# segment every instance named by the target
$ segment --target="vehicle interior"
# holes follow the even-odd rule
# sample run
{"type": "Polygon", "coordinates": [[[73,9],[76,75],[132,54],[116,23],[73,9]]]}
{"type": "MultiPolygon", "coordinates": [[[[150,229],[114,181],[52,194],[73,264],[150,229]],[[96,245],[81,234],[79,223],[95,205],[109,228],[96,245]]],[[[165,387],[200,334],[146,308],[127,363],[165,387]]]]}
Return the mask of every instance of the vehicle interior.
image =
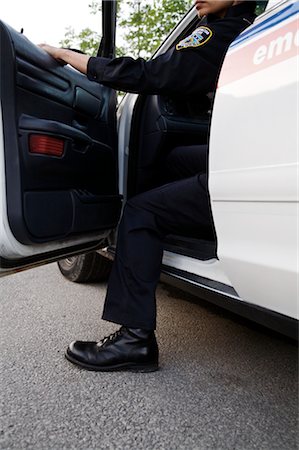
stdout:
{"type": "MultiPolygon", "coordinates": [[[[93,83],[85,76],[70,68],[61,66],[24,36],[5,23],[0,22],[1,59],[1,99],[5,148],[6,189],[9,223],[15,237],[23,244],[43,243],[67,238],[85,233],[101,233],[115,227],[118,221],[121,208],[121,199],[118,193],[117,173],[116,102],[116,94],[112,89],[93,83]],[[102,168],[100,176],[98,167],[102,168]]],[[[113,41],[107,39],[101,43],[99,54],[108,57],[112,56],[113,41]]],[[[113,2],[107,2],[111,10],[113,2]]]]}
{"type": "MultiPolygon", "coordinates": [[[[214,91],[200,97],[189,97],[183,96],[171,97],[158,95],[144,96],[139,96],[134,112],[131,134],[128,173],[128,197],[138,194],[167,182],[167,167],[164,167],[165,179],[161,175],[161,169],[166,156],[175,148],[181,146],[208,144],[210,123],[212,115],[214,91]]],[[[217,243],[215,239],[209,240],[186,236],[168,235],[165,245],[165,249],[177,253],[203,260],[217,258],[217,243]]],[[[200,23],[199,19],[195,19],[178,41],[186,36],[200,23]]],[[[266,9],[267,1],[258,1],[256,10],[257,16],[266,9]]]]}
{"type": "MultiPolygon", "coordinates": [[[[117,224],[121,208],[121,199],[118,194],[116,124],[115,118],[116,102],[115,92],[111,89],[90,81],[83,75],[69,67],[62,67],[17,31],[1,22],[1,98],[5,149],[6,189],[9,223],[15,237],[23,244],[38,244],[114,228],[117,224]],[[105,168],[99,177],[98,167],[105,168]]],[[[134,115],[130,147],[128,195],[131,196],[166,182],[156,174],[162,158],[174,148],[180,145],[207,144],[213,99],[213,92],[199,99],[159,96],[139,96],[134,115]]],[[[190,238],[185,236],[169,236],[166,245],[166,249],[203,259],[216,257],[216,242],[190,238]]],[[[115,2],[103,2],[103,35],[98,56],[113,57],[115,24],[111,18],[115,16],[115,2]]],[[[189,34],[200,21],[196,18],[178,39],[182,39],[189,34]]],[[[265,8],[267,2],[259,2],[260,11],[265,8]]]]}

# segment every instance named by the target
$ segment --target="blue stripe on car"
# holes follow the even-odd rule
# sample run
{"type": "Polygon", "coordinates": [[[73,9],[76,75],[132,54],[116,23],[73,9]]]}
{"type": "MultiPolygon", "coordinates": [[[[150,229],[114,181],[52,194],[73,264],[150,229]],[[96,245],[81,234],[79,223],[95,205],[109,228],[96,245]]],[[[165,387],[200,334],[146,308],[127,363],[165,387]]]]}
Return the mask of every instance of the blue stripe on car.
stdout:
{"type": "Polygon", "coordinates": [[[244,32],[231,44],[230,49],[235,47],[239,45],[243,42],[252,37],[267,29],[271,28],[279,23],[284,21],[294,15],[298,14],[299,10],[299,3],[298,1],[288,6],[277,13],[266,19],[262,22],[252,27],[248,30],[244,32]]]}

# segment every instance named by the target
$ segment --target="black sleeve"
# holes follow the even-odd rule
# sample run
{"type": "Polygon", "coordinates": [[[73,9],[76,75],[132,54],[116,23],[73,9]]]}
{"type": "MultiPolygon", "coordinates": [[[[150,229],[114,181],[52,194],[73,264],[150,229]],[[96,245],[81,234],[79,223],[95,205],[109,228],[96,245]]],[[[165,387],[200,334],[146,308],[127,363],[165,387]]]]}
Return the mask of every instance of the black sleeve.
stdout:
{"type": "Polygon", "coordinates": [[[123,57],[112,59],[91,57],[89,61],[87,75],[89,79],[119,90],[127,92],[149,94],[164,94],[176,95],[183,92],[185,96],[214,90],[223,59],[229,45],[240,32],[248,25],[239,18],[231,18],[207,27],[211,32],[210,38],[200,46],[177,49],[175,46],[165,53],[151,60],[147,61],[141,58],[135,59],[128,57],[123,57]]]}

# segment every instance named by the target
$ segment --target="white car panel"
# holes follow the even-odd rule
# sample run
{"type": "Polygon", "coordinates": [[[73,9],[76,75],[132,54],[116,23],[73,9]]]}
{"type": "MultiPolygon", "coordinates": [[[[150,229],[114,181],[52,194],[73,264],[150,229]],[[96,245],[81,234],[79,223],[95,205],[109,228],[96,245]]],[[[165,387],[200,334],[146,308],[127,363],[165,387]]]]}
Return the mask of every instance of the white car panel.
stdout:
{"type": "Polygon", "coordinates": [[[234,288],[242,299],[248,302],[291,317],[298,317],[298,305],[296,301],[298,297],[298,271],[297,267],[298,253],[295,245],[298,233],[297,226],[297,217],[298,211],[296,203],[232,202],[215,202],[212,207],[215,212],[215,219],[218,236],[226,238],[220,242],[218,251],[221,267],[231,281],[234,288]]]}
{"type": "MultiPolygon", "coordinates": [[[[220,76],[213,112],[210,143],[210,190],[213,214],[218,238],[218,254],[223,270],[228,276],[239,295],[246,301],[291,317],[298,317],[297,307],[298,289],[298,190],[298,56],[299,34],[297,27],[298,21],[298,5],[294,4],[289,18],[285,9],[280,21],[275,8],[275,20],[272,25],[260,28],[255,24],[247,30],[247,39],[241,36],[240,43],[234,44],[227,54],[220,76]],[[257,34],[252,34],[256,26],[257,34]]],[[[288,10],[292,3],[288,2],[288,10]]]]}
{"type": "Polygon", "coordinates": [[[128,169],[129,147],[132,117],[136,100],[137,100],[138,96],[137,94],[127,94],[120,104],[117,112],[118,126],[118,156],[119,178],[119,193],[125,197],[127,193],[127,179],[128,169]]]}
{"type": "Polygon", "coordinates": [[[163,264],[171,267],[203,277],[207,279],[213,280],[226,285],[232,286],[231,282],[223,271],[221,266],[218,260],[214,258],[209,260],[203,261],[190,257],[173,253],[175,252],[164,251],[163,258],[163,264]]]}

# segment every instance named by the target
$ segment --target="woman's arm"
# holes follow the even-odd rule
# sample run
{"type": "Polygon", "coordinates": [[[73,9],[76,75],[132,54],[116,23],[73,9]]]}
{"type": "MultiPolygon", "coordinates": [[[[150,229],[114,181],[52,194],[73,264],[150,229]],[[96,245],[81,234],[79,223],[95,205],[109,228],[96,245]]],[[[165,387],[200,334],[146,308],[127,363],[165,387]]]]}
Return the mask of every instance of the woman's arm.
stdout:
{"type": "MultiPolygon", "coordinates": [[[[60,49],[46,45],[42,46],[48,53],[58,60],[71,65],[86,75],[91,80],[120,91],[143,94],[178,95],[195,95],[210,92],[215,90],[218,76],[224,56],[230,44],[249,24],[250,20],[245,21],[243,16],[229,17],[224,20],[218,20],[207,26],[198,27],[190,36],[184,39],[179,44],[153,59],[147,61],[141,58],[120,57],[111,59],[103,57],[91,57],[79,54],[66,49],[60,49]]],[[[246,17],[252,18],[252,22],[254,17],[247,14],[246,17]]]]}
{"type": "Polygon", "coordinates": [[[76,69],[82,73],[87,75],[87,64],[91,56],[78,53],[71,50],[61,48],[57,48],[46,44],[40,44],[39,47],[43,49],[54,58],[58,61],[65,64],[69,64],[76,69]]]}

